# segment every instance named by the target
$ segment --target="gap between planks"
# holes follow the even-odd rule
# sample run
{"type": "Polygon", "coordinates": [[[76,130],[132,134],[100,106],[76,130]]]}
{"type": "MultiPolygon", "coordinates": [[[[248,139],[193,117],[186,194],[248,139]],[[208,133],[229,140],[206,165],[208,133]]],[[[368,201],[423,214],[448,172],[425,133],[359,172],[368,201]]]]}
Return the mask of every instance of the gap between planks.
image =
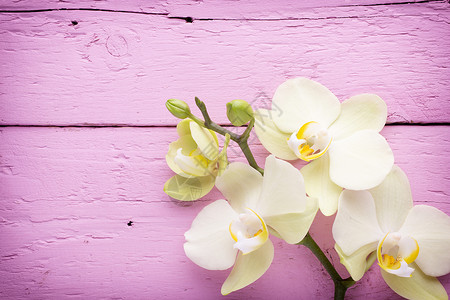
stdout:
{"type": "MultiPolygon", "coordinates": [[[[75,124],[71,125],[54,125],[32,124],[10,124],[12,125],[5,124],[1,124],[0,128],[16,127],[31,128],[174,128],[178,125],[143,125],[121,124],[85,124],[79,125],[75,124]]],[[[441,122],[419,123],[393,122],[395,123],[388,123],[384,126],[450,126],[450,122],[441,122]]],[[[217,124],[226,128],[246,128],[244,127],[235,127],[231,125],[227,124],[217,124]]]]}
{"type": "MultiPolygon", "coordinates": [[[[193,23],[194,21],[288,21],[311,20],[334,19],[344,19],[359,18],[359,16],[343,16],[321,17],[299,17],[277,18],[199,18],[175,16],[170,16],[170,12],[152,12],[128,10],[105,9],[97,8],[44,8],[42,9],[33,9],[25,10],[21,9],[17,10],[0,10],[0,13],[35,13],[59,11],[82,11],[103,12],[107,12],[129,14],[152,15],[165,17],[169,19],[178,19],[183,20],[187,23],[193,23]]],[[[450,0],[424,0],[420,1],[409,1],[389,3],[360,4],[348,5],[341,5],[334,7],[337,8],[369,7],[390,6],[413,5],[428,3],[450,3],[450,0]]],[[[374,16],[365,16],[365,18],[392,17],[391,16],[379,15],[374,16]]],[[[315,7],[318,8],[329,8],[327,7],[315,7]]]]}

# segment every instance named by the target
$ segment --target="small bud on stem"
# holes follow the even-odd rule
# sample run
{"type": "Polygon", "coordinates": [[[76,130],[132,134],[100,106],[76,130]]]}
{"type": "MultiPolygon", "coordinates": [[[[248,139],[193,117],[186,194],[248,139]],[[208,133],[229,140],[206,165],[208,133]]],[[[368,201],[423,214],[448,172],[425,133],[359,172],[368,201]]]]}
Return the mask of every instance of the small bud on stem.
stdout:
{"type": "Polygon", "coordinates": [[[253,119],[253,110],[249,103],[243,100],[234,100],[226,104],[227,110],[227,116],[231,123],[235,126],[241,126],[247,123],[252,119],[253,119]]]}
{"type": "Polygon", "coordinates": [[[166,108],[176,117],[182,119],[184,119],[190,116],[191,112],[189,107],[187,103],[181,100],[175,99],[170,99],[166,101],[166,108]]]}

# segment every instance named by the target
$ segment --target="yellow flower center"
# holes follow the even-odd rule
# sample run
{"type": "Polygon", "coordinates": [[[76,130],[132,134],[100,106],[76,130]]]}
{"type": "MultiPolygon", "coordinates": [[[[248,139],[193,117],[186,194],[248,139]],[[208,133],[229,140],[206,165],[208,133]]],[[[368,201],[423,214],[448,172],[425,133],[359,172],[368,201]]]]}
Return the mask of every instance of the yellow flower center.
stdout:
{"type": "Polygon", "coordinates": [[[392,274],[402,277],[410,277],[414,269],[408,266],[417,258],[419,251],[419,246],[416,240],[409,236],[403,236],[397,232],[392,233],[388,233],[379,243],[377,250],[378,265],[386,271],[392,274]]]}
{"type": "Polygon", "coordinates": [[[255,212],[251,209],[247,208],[244,213],[240,214],[238,219],[230,223],[229,230],[231,236],[236,242],[233,247],[242,251],[244,255],[256,250],[262,246],[268,239],[268,235],[269,236],[267,227],[263,219],[255,212]]]}
{"type": "Polygon", "coordinates": [[[316,122],[312,121],[305,124],[301,126],[299,130],[295,132],[289,137],[287,141],[288,145],[293,151],[296,155],[299,158],[306,161],[310,161],[316,159],[325,154],[328,148],[331,143],[332,139],[326,128],[325,128],[316,122]]]}

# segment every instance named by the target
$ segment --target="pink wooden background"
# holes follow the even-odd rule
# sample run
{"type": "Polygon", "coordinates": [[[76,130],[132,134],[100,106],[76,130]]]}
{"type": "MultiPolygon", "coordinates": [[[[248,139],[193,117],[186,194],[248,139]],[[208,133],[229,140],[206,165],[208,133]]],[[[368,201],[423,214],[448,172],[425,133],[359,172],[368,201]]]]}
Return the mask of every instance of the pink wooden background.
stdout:
{"type": "MultiPolygon", "coordinates": [[[[275,239],[275,259],[268,272],[255,283],[226,297],[220,296],[220,286],[230,271],[206,271],[188,261],[183,252],[184,233],[202,207],[221,196],[217,190],[195,203],[180,203],[163,194],[162,185],[172,174],[163,159],[169,143],[176,138],[176,119],[165,110],[164,103],[169,98],[185,99],[192,106],[196,95],[206,102],[213,118],[226,125],[225,104],[234,98],[246,99],[256,107],[267,107],[275,88],[286,79],[298,76],[310,77],[329,87],[341,100],[358,93],[371,92],[379,94],[388,104],[388,124],[382,132],[392,146],[397,164],[404,169],[410,179],[415,202],[433,205],[450,215],[450,4],[446,1],[361,0],[303,1],[198,1],[192,0],[124,1],[116,0],[94,1],[12,1],[0,0],[0,299],[332,299],[333,283],[311,253],[301,246],[292,246],[275,239]]],[[[375,265],[347,294],[347,299],[400,299],[387,287],[375,265]]],[[[319,215],[312,227],[312,234],[335,264],[339,266],[330,231],[333,220],[319,215]]],[[[255,138],[250,141],[259,163],[263,163],[267,153],[255,138]]],[[[232,160],[244,160],[234,146],[229,152],[232,160]]],[[[450,278],[449,274],[439,279],[450,293],[450,278]]]]}

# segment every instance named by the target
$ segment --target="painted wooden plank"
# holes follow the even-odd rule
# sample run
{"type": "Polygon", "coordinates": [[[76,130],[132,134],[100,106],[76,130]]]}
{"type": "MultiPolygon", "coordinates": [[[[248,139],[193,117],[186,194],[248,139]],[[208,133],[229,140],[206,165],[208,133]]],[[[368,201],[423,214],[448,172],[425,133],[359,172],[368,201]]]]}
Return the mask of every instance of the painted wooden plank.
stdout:
{"type": "Polygon", "coordinates": [[[450,122],[450,73],[449,4],[440,2],[409,5],[367,6],[345,8],[322,8],[314,18],[274,21],[224,20],[187,22],[162,15],[150,15],[92,11],[58,11],[35,13],[0,13],[0,65],[2,77],[0,84],[0,124],[45,125],[100,125],[117,124],[140,125],[174,125],[176,120],[164,109],[164,101],[169,98],[186,99],[192,106],[194,95],[206,100],[213,116],[220,123],[227,123],[224,111],[226,102],[237,98],[246,99],[257,107],[267,107],[275,88],[286,79],[298,76],[310,77],[326,85],[342,100],[359,93],[368,92],[378,93],[389,105],[389,122],[450,122]],[[335,17],[336,9],[340,9],[341,17],[335,17]]]}
{"type": "MultiPolygon", "coordinates": [[[[0,129],[0,258],[0,297],[13,299],[84,298],[131,299],[175,299],[330,299],[333,293],[331,281],[312,255],[303,247],[287,245],[276,239],[276,257],[269,271],[254,284],[225,298],[220,295],[220,287],[229,271],[206,271],[190,262],[183,253],[183,235],[200,209],[212,201],[221,197],[217,190],[198,202],[182,203],[171,199],[162,192],[162,185],[172,175],[163,158],[169,142],[176,138],[175,128],[48,128],[7,127],[0,129]]],[[[403,168],[409,177],[415,202],[432,205],[450,214],[448,166],[450,162],[450,138],[447,126],[389,126],[382,131],[393,148],[397,164],[403,168]]],[[[377,268],[373,267],[361,282],[348,292],[348,299],[399,299],[383,282],[377,268]]],[[[330,232],[333,219],[319,216],[313,225],[312,234],[334,262],[338,265],[330,232]]],[[[267,153],[253,136],[250,142],[258,161],[262,165],[267,153]]],[[[234,145],[229,152],[231,160],[244,160],[234,145]]],[[[450,292],[450,275],[441,277],[441,281],[450,292]]]]}
{"type": "Polygon", "coordinates": [[[168,14],[167,9],[168,4],[167,1],[161,0],[154,0],[150,1],[140,0],[127,1],[113,0],[96,1],[84,0],[63,0],[65,1],[54,0],[32,1],[34,0],[16,1],[0,0],[0,11],[16,11],[43,10],[60,9],[64,10],[80,9],[105,10],[142,13],[143,14],[168,14]]]}
{"type": "Polygon", "coordinates": [[[234,18],[238,17],[251,18],[258,18],[267,17],[272,18],[276,16],[284,18],[292,17],[297,15],[305,9],[313,8],[334,7],[349,7],[361,5],[366,6],[395,5],[405,5],[440,2],[444,4],[445,0],[431,0],[427,1],[419,0],[411,0],[409,1],[401,0],[319,0],[311,1],[307,0],[299,1],[294,0],[270,1],[246,1],[242,0],[234,1],[220,1],[218,0],[205,2],[193,0],[154,0],[150,1],[140,0],[127,1],[115,0],[94,1],[86,0],[67,0],[63,1],[55,0],[38,1],[32,0],[11,1],[5,0],[0,0],[0,10],[8,11],[15,10],[71,9],[81,9],[110,10],[134,12],[147,13],[165,13],[171,16],[180,17],[185,16],[215,18],[234,18]]]}
{"type": "Polygon", "coordinates": [[[224,19],[228,20],[233,19],[246,19],[269,20],[292,19],[311,19],[332,18],[373,16],[388,16],[394,14],[420,14],[426,11],[430,12],[436,9],[443,9],[448,8],[448,3],[442,0],[432,1],[384,1],[370,0],[356,1],[352,0],[348,1],[336,0],[314,1],[297,1],[293,0],[271,1],[265,1],[263,2],[255,0],[247,1],[241,0],[228,2],[227,5],[223,5],[223,1],[218,0],[212,1],[193,1],[175,1],[169,5],[168,10],[170,12],[169,16],[189,16],[195,20],[202,19],[211,19],[215,20],[224,19]]]}

